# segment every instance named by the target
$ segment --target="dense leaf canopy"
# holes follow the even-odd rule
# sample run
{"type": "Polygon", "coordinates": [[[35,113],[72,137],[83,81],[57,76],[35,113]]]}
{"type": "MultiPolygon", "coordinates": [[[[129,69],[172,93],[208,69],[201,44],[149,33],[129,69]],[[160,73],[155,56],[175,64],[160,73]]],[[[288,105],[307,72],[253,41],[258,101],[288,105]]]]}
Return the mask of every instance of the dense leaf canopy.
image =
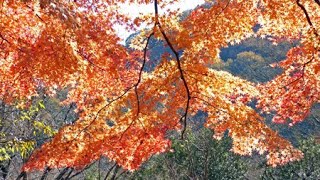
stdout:
{"type": "Polygon", "coordinates": [[[176,10],[158,14],[158,10],[164,9],[179,0],[166,1],[134,0],[123,1],[103,0],[88,1],[84,0],[22,0],[18,1],[2,0],[0,6],[0,98],[9,105],[19,101],[19,107],[27,107],[31,98],[38,95],[41,88],[48,95],[53,96],[57,90],[68,89],[68,95],[63,104],[75,103],[79,118],[74,124],[62,127],[52,140],[44,144],[40,149],[35,151],[23,168],[26,171],[45,168],[72,167],[81,168],[102,156],[110,158],[126,169],[135,170],[152,155],[169,150],[171,144],[165,135],[172,130],[181,131],[182,138],[189,118],[199,111],[207,113],[208,117],[205,125],[214,131],[214,138],[220,139],[226,134],[233,139],[232,151],[242,155],[251,155],[254,151],[267,155],[268,163],[273,166],[284,164],[301,158],[303,154],[266,125],[261,113],[274,113],[273,122],[293,125],[305,119],[313,105],[320,102],[320,2],[316,0],[223,0],[210,1],[185,15],[176,10]],[[291,48],[282,62],[271,65],[283,68],[283,73],[263,84],[257,84],[244,80],[229,73],[209,68],[211,64],[219,62],[220,49],[254,36],[269,39],[275,43],[286,41],[294,42],[298,45],[291,48]],[[151,38],[161,39],[171,52],[163,54],[159,62],[152,71],[144,71],[145,62],[150,60],[149,43],[151,38]],[[155,13],[134,19],[118,10],[123,2],[145,4],[154,3],[155,13]],[[117,24],[121,24],[132,30],[137,29],[142,25],[149,27],[143,30],[131,40],[130,48],[124,47],[113,27],[117,24]]]}

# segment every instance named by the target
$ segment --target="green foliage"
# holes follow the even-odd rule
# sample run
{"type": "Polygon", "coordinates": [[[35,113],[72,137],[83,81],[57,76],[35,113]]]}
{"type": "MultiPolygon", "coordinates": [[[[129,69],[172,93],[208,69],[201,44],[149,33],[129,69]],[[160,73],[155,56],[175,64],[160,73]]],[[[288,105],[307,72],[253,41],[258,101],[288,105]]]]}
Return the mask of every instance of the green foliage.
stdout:
{"type": "Polygon", "coordinates": [[[202,128],[197,132],[189,133],[187,138],[183,141],[177,140],[173,140],[172,148],[172,152],[165,154],[163,154],[153,157],[151,161],[145,164],[141,169],[125,178],[138,179],[229,179],[245,179],[245,174],[247,171],[247,163],[245,160],[229,151],[231,144],[231,139],[227,138],[220,141],[212,140],[212,131],[202,128]]]}
{"type": "Polygon", "coordinates": [[[220,56],[223,61],[219,63],[214,65],[216,68],[228,71],[235,75],[253,82],[266,82],[270,80],[280,73],[281,69],[277,68],[273,68],[268,65],[277,62],[286,58],[286,52],[291,48],[297,44],[295,43],[283,42],[279,44],[275,45],[270,41],[266,39],[250,38],[239,44],[222,49],[220,56]]]}
{"type": "Polygon", "coordinates": [[[85,171],[85,178],[83,179],[88,180],[94,180],[102,178],[99,176],[99,166],[98,168],[96,164],[95,166],[92,166],[85,171]]]}
{"type": "MultiPolygon", "coordinates": [[[[19,128],[25,121],[31,127],[27,130],[32,132],[34,136],[43,135],[50,136],[54,136],[55,132],[51,127],[45,124],[41,121],[36,120],[35,118],[40,111],[46,107],[41,99],[40,101],[36,102],[25,110],[20,110],[16,118],[10,126],[19,128]]],[[[0,132],[0,142],[1,146],[0,151],[0,162],[3,161],[8,160],[12,154],[17,153],[23,158],[27,157],[34,148],[36,144],[36,140],[26,137],[20,138],[17,136],[13,136],[8,133],[0,132]]],[[[0,123],[0,124],[4,124],[1,121],[4,121],[0,119],[0,123]]],[[[14,130],[18,132],[18,129],[14,130]]]]}
{"type": "Polygon", "coordinates": [[[274,179],[306,179],[311,180],[320,179],[320,144],[318,143],[313,139],[310,139],[302,141],[300,143],[299,149],[301,149],[304,153],[304,158],[300,161],[291,163],[281,167],[274,168],[270,167],[266,167],[265,171],[261,177],[261,179],[265,180],[274,179]]]}
{"type": "Polygon", "coordinates": [[[45,106],[42,100],[40,101],[35,103],[35,105],[31,105],[27,110],[21,112],[22,114],[19,119],[15,121],[15,123],[26,120],[31,122],[33,127],[33,134],[35,135],[44,133],[42,134],[49,136],[53,136],[56,132],[49,126],[45,124],[43,123],[45,122],[35,120],[34,117],[38,114],[41,109],[45,109],[45,106]]]}
{"type": "Polygon", "coordinates": [[[277,68],[272,68],[269,64],[273,62],[266,58],[255,52],[250,50],[248,51],[239,52],[234,59],[227,59],[227,61],[222,61],[218,64],[214,64],[213,67],[214,68],[225,70],[230,72],[235,75],[253,82],[266,82],[270,80],[275,77],[275,76],[281,72],[281,69],[277,68]]]}
{"type": "Polygon", "coordinates": [[[268,62],[272,63],[286,58],[286,52],[291,48],[297,45],[297,43],[296,42],[292,43],[284,41],[279,44],[275,44],[268,40],[269,39],[253,38],[249,38],[239,44],[227,47],[227,48],[222,49],[221,53],[220,55],[223,60],[226,60],[230,58],[233,59],[237,58],[237,54],[247,51],[251,51],[264,57],[268,62]]]}
{"type": "Polygon", "coordinates": [[[11,140],[6,142],[5,142],[0,149],[0,162],[3,161],[10,159],[10,155],[16,152],[18,153],[24,158],[28,155],[31,150],[33,150],[35,143],[34,141],[25,141],[15,140],[11,140]]]}

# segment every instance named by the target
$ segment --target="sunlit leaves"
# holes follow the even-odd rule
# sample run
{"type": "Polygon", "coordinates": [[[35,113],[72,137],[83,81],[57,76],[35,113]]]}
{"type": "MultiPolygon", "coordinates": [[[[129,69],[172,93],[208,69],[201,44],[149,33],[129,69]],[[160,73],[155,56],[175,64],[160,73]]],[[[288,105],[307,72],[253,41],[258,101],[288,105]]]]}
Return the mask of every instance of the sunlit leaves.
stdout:
{"type": "Polygon", "coordinates": [[[282,123],[286,123],[287,119],[291,125],[304,120],[308,115],[313,104],[319,102],[319,96],[320,92],[319,85],[319,73],[316,67],[319,66],[319,53],[315,50],[310,52],[306,49],[302,47],[297,47],[290,50],[287,55],[287,59],[279,63],[278,66],[284,68],[285,72],[266,84],[260,86],[262,96],[260,97],[259,106],[264,112],[276,112],[277,114],[273,119],[274,122],[282,123]]]}
{"type": "MultiPolygon", "coordinates": [[[[180,18],[178,11],[171,11],[159,17],[149,16],[141,17],[133,21],[117,9],[122,2],[151,4],[151,0],[127,1],[21,1],[6,0],[1,4],[0,27],[0,95],[5,103],[14,103],[17,99],[26,102],[38,94],[38,89],[43,88],[47,94],[54,95],[57,90],[68,89],[68,96],[62,103],[66,104],[75,103],[79,118],[74,124],[62,127],[52,141],[46,143],[33,154],[23,169],[27,171],[35,169],[67,167],[81,168],[104,155],[130,170],[135,170],[153,154],[169,150],[170,142],[166,137],[168,131],[181,129],[181,116],[189,111],[191,116],[202,110],[209,115],[205,126],[215,131],[214,138],[219,139],[228,134],[233,140],[232,151],[242,155],[250,155],[255,151],[261,154],[267,154],[268,164],[275,166],[302,158],[302,153],[264,124],[262,116],[257,112],[254,101],[257,100],[259,111],[275,114],[273,121],[279,123],[288,122],[292,125],[305,119],[314,103],[319,102],[319,20],[319,6],[311,1],[275,0],[256,1],[229,0],[219,0],[197,8],[185,17],[180,18]],[[271,81],[259,85],[243,80],[228,73],[209,69],[207,65],[219,62],[220,49],[234,43],[238,43],[251,36],[267,37],[277,43],[286,39],[299,41],[299,46],[292,48],[287,54],[287,59],[275,65],[283,69],[283,73],[271,81]],[[151,48],[146,46],[147,36],[152,33],[158,40],[164,40],[162,30],[166,33],[165,41],[177,57],[169,53],[163,54],[161,60],[151,72],[141,69],[143,62],[153,59],[148,52],[151,48]],[[156,23],[155,28],[143,31],[132,40],[129,50],[119,44],[120,39],[113,28],[115,24],[123,24],[130,28],[137,27],[144,22],[150,25],[156,23]]],[[[34,126],[52,136],[53,132],[40,122],[34,122],[34,126]]],[[[176,1],[159,1],[159,7],[165,8],[176,1]]],[[[22,119],[32,120],[26,112],[22,119]]],[[[40,103],[38,109],[43,107],[40,103]]]]}

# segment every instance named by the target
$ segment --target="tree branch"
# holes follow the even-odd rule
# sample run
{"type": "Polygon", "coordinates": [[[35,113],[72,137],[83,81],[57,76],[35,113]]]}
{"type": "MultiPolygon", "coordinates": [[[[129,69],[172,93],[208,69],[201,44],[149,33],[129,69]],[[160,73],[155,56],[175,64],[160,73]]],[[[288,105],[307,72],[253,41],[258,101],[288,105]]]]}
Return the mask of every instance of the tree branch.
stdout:
{"type": "Polygon", "coordinates": [[[300,80],[300,79],[304,79],[305,70],[306,66],[314,60],[314,58],[312,58],[312,59],[306,62],[302,65],[302,71],[301,69],[302,73],[302,74],[294,80],[283,86],[280,88],[284,88],[300,80]]]}
{"type": "Polygon", "coordinates": [[[36,13],[35,12],[35,10],[28,5],[26,3],[26,7],[27,7],[34,12],[37,18],[39,18],[43,23],[47,23],[36,13]]]}
{"type": "Polygon", "coordinates": [[[108,71],[108,70],[95,64],[90,58],[91,57],[90,53],[88,56],[83,50],[79,51],[81,50],[76,50],[77,53],[83,58],[88,61],[91,66],[92,64],[92,66],[97,68],[102,71],[108,71]]]}
{"type": "Polygon", "coordinates": [[[20,51],[20,52],[25,53],[26,53],[24,50],[19,47],[18,47],[13,43],[12,43],[4,37],[1,33],[0,31],[0,38],[5,41],[12,46],[20,51]]]}
{"type": "Polygon", "coordinates": [[[5,41],[9,44],[11,44],[1,33],[0,34],[1,39],[5,41]]]}
{"type": "Polygon", "coordinates": [[[140,102],[138,94],[138,87],[142,79],[142,76],[143,70],[145,66],[147,55],[147,50],[149,42],[151,38],[154,34],[154,32],[153,32],[148,36],[147,40],[146,45],[144,49],[144,56],[142,65],[140,69],[139,74],[138,80],[134,86],[135,93],[137,101],[137,118],[140,112],[140,102]]]}
{"type": "Polygon", "coordinates": [[[108,180],[107,179],[111,172],[115,167],[116,165],[117,167],[117,163],[114,163],[114,164],[108,171],[104,179],[104,180],[108,180]]]}
{"type": "Polygon", "coordinates": [[[89,128],[94,122],[98,117],[101,111],[112,104],[114,102],[120,99],[125,95],[127,94],[127,92],[131,90],[134,86],[131,86],[131,87],[125,90],[122,94],[110,101],[104,106],[98,110],[93,120],[85,127],[77,134],[73,140],[70,140],[70,142],[76,139],[78,136],[80,134],[89,128]]]}
{"type": "Polygon", "coordinates": [[[68,115],[73,107],[73,103],[71,103],[65,115],[63,122],[66,122],[68,115]]]}
{"type": "Polygon", "coordinates": [[[115,177],[115,180],[119,178],[121,176],[127,172],[126,170],[123,170],[120,174],[115,177]]]}
{"type": "Polygon", "coordinates": [[[184,76],[183,70],[181,65],[181,61],[180,61],[178,52],[176,51],[168,37],[162,27],[158,19],[158,5],[157,0],[154,0],[155,7],[155,11],[156,15],[155,16],[156,18],[155,22],[159,29],[166,42],[170,48],[173,53],[174,53],[178,68],[180,73],[180,77],[183,82],[184,86],[185,86],[187,98],[187,102],[185,107],[185,111],[183,115],[180,119],[183,123],[183,129],[181,135],[181,139],[185,138],[184,137],[184,134],[186,130],[187,124],[187,117],[190,104],[191,94],[186,80],[184,76]]]}
{"type": "Polygon", "coordinates": [[[24,179],[22,180],[27,180],[27,175],[25,171],[22,171],[16,179],[17,180],[24,179]]]}
{"type": "Polygon", "coordinates": [[[45,180],[48,174],[48,172],[52,169],[48,167],[47,167],[44,172],[40,179],[41,180],[45,180]]]}
{"type": "MultiPolygon", "coordinates": [[[[138,117],[140,113],[140,102],[138,90],[138,87],[142,79],[142,75],[145,65],[147,57],[147,51],[149,43],[151,38],[154,34],[154,32],[153,32],[147,37],[147,41],[146,44],[144,48],[144,51],[143,62],[139,72],[138,80],[134,86],[135,96],[136,96],[137,108],[136,116],[131,122],[127,128],[123,131],[121,136],[120,139],[121,141],[123,137],[123,136],[138,118],[138,117]]],[[[157,20],[157,13],[158,11],[156,7],[156,9],[155,17],[157,20]]],[[[156,22],[154,26],[155,28],[156,24],[156,22]]],[[[140,122],[142,126],[144,125],[140,122]]]]}
{"type": "Polygon", "coordinates": [[[73,167],[72,169],[70,169],[69,173],[65,176],[64,180],[69,180],[71,178],[69,178],[73,171],[74,171],[73,167]]]}
{"type": "Polygon", "coordinates": [[[55,179],[56,180],[61,180],[63,177],[66,172],[67,174],[67,172],[69,169],[69,167],[67,167],[63,169],[55,179]]]}
{"type": "MultiPolygon", "coordinates": [[[[319,34],[318,34],[316,29],[314,27],[312,22],[311,21],[310,16],[309,16],[307,11],[305,7],[300,3],[300,0],[296,0],[297,5],[302,9],[304,13],[308,23],[312,28],[314,33],[318,38],[319,36],[319,34]]],[[[319,0],[317,0],[315,1],[319,4],[320,3],[319,0]]]]}
{"type": "MultiPolygon", "coordinates": [[[[140,69],[139,74],[138,81],[134,85],[129,88],[122,94],[116,98],[111,101],[100,109],[97,112],[95,117],[81,132],[85,131],[88,127],[92,125],[93,122],[97,119],[100,112],[115,101],[122,98],[125,94],[133,88],[134,88],[136,98],[137,102],[137,112],[136,114],[137,118],[140,112],[140,103],[138,91],[138,87],[142,79],[142,73],[144,69],[146,61],[147,55],[147,48],[151,38],[154,34],[154,32],[148,36],[145,48],[144,49],[144,56],[142,65],[140,69]]],[[[122,134],[120,140],[121,140],[123,135],[131,126],[135,120],[134,119],[122,134]]],[[[85,57],[91,64],[95,66],[95,64],[89,60],[90,59],[85,57]]],[[[97,66],[96,66],[96,67],[100,68],[97,66]]],[[[104,70],[103,68],[102,70],[104,70]]]]}
{"type": "Polygon", "coordinates": [[[80,174],[84,171],[90,168],[94,163],[95,162],[92,163],[81,170],[77,172],[71,176],[70,177],[71,174],[66,177],[69,177],[69,180],[75,177],[80,174]]]}
{"type": "Polygon", "coordinates": [[[117,165],[114,170],[113,174],[111,178],[111,180],[115,180],[117,174],[119,169],[120,169],[120,166],[117,165]]]}

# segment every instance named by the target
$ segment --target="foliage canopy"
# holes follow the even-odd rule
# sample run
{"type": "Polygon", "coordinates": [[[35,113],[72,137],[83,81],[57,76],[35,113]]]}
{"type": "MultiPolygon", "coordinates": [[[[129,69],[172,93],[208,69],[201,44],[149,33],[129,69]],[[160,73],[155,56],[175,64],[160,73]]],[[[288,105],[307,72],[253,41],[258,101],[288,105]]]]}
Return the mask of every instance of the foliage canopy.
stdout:
{"type": "Polygon", "coordinates": [[[102,156],[107,156],[126,169],[135,170],[152,155],[170,150],[171,144],[166,135],[169,130],[181,130],[182,138],[189,118],[199,111],[205,112],[208,116],[205,126],[215,131],[213,138],[220,139],[226,134],[232,138],[232,151],[242,155],[249,155],[256,151],[261,154],[266,154],[268,162],[271,166],[281,165],[301,158],[303,154],[266,125],[260,113],[274,113],[273,122],[293,125],[304,120],[314,104],[320,102],[320,31],[320,2],[316,0],[226,0],[207,1],[206,5],[197,8],[184,17],[177,11],[169,10],[161,15],[158,11],[179,0],[138,0],[125,2],[144,4],[154,3],[155,13],[133,19],[117,10],[124,1],[104,0],[89,1],[83,0],[68,1],[64,0],[2,0],[0,7],[0,97],[7,105],[19,101],[21,107],[27,107],[31,98],[38,95],[40,90],[51,96],[59,89],[68,89],[68,95],[63,104],[75,103],[79,118],[75,123],[61,128],[54,138],[35,151],[23,168],[26,171],[45,168],[72,167],[81,168],[102,156]],[[286,41],[298,42],[300,44],[290,49],[282,62],[271,65],[283,69],[283,73],[264,83],[257,84],[244,80],[229,73],[209,68],[209,65],[219,62],[220,49],[254,36],[268,38],[275,43],[286,41]],[[170,48],[171,53],[165,53],[152,72],[145,71],[145,64],[150,59],[149,42],[152,37],[160,39],[170,48]],[[137,29],[143,24],[151,27],[144,30],[131,40],[130,48],[125,47],[119,43],[120,39],[114,29],[114,24],[123,24],[132,29],[137,29]]]}

